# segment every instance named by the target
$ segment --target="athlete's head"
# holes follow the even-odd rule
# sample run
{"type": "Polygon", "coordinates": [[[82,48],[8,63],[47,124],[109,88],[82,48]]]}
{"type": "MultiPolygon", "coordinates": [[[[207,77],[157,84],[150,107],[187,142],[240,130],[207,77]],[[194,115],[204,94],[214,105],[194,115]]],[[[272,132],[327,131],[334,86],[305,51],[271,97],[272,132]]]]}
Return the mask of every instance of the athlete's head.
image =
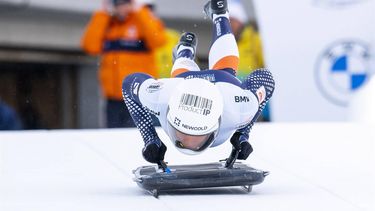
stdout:
{"type": "Polygon", "coordinates": [[[168,134],[178,150],[186,154],[193,155],[200,153],[212,145],[220,127],[220,121],[223,109],[223,99],[220,92],[216,86],[208,81],[203,79],[187,79],[180,84],[173,93],[169,101],[167,117],[168,127],[168,134]]]}

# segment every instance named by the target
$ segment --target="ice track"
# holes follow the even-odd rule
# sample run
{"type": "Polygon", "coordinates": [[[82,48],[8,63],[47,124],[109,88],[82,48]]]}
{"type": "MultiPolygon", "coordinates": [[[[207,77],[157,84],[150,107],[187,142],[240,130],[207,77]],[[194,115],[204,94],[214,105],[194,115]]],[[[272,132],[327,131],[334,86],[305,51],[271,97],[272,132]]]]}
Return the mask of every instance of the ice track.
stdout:
{"type": "MultiPolygon", "coordinates": [[[[254,167],[272,172],[261,185],[254,186],[252,193],[246,194],[242,189],[237,187],[216,189],[180,191],[161,195],[159,199],[154,198],[139,188],[132,180],[132,170],[141,165],[148,165],[141,156],[142,143],[138,131],[134,129],[102,130],[76,130],[17,132],[0,132],[0,211],[83,211],[166,210],[252,210],[256,211],[267,210],[309,211],[314,210],[374,210],[374,165],[374,138],[366,127],[348,123],[304,123],[300,124],[256,124],[250,138],[255,151],[246,163],[254,167]]],[[[168,148],[166,159],[170,164],[205,163],[228,157],[231,147],[229,142],[195,157],[186,156],[179,153],[166,141],[168,148]]]]}

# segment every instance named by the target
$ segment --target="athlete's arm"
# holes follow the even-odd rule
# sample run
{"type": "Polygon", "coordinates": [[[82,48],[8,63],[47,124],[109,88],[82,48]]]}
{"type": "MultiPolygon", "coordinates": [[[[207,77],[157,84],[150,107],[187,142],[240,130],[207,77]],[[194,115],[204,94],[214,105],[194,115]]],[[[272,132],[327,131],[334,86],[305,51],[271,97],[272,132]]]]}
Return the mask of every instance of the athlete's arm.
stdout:
{"type": "Polygon", "coordinates": [[[275,86],[275,83],[272,75],[270,71],[266,69],[258,69],[248,76],[243,83],[243,89],[248,90],[254,94],[257,98],[259,103],[258,111],[250,122],[242,128],[238,129],[234,134],[231,139],[231,143],[236,149],[240,151],[238,159],[247,159],[247,158],[253,150],[251,146],[248,142],[249,138],[249,134],[254,124],[258,119],[267,103],[270,99],[272,97],[275,86]]]}
{"type": "Polygon", "coordinates": [[[145,145],[142,152],[144,158],[148,161],[152,163],[158,163],[164,159],[164,155],[166,151],[166,147],[160,139],[157,133],[153,124],[152,118],[147,108],[141,103],[140,98],[140,88],[143,83],[147,80],[153,80],[151,76],[141,73],[137,73],[128,76],[124,79],[122,88],[123,90],[123,96],[125,103],[128,108],[129,112],[132,117],[135,124],[140,131],[142,137],[145,145]]]}

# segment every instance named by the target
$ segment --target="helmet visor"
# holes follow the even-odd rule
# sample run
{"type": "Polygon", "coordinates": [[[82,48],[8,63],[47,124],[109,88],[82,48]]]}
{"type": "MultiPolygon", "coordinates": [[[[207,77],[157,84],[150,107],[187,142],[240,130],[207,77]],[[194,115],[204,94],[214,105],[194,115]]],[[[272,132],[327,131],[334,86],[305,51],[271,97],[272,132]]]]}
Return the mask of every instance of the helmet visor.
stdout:
{"type": "Polygon", "coordinates": [[[168,122],[168,129],[170,137],[174,143],[177,148],[190,150],[196,152],[200,152],[208,148],[213,142],[216,136],[216,131],[203,135],[190,135],[182,132],[176,129],[171,125],[168,122]]]}

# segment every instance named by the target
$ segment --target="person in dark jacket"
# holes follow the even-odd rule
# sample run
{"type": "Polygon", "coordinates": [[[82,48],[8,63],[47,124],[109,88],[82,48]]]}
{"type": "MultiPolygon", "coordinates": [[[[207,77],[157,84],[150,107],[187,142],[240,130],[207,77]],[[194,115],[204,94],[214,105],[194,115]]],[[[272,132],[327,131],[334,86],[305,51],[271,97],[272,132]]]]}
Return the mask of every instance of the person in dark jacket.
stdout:
{"type": "Polygon", "coordinates": [[[0,130],[18,130],[22,129],[22,125],[21,122],[18,117],[17,113],[10,107],[0,100],[0,130]]]}

